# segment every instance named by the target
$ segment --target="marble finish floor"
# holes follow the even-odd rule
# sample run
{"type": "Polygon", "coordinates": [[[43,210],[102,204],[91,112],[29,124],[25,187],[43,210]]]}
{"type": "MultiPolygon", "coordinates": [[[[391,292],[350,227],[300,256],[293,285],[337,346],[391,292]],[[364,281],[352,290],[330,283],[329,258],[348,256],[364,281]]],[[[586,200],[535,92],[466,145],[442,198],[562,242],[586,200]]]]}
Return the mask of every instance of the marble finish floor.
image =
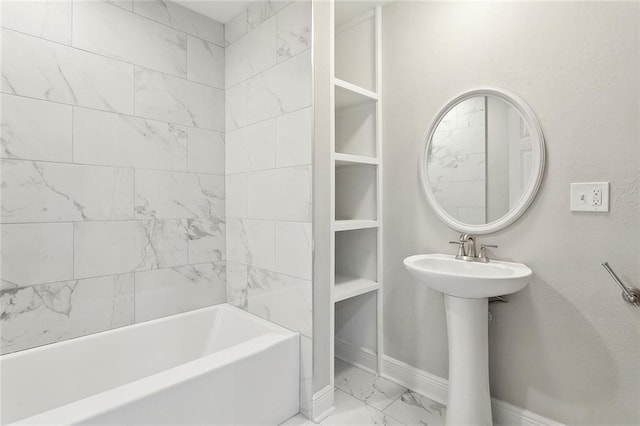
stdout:
{"type": "MultiPolygon", "coordinates": [[[[373,374],[336,359],[335,364],[335,404],[336,410],[327,418],[319,424],[323,426],[351,426],[380,425],[433,426],[444,425],[446,407],[428,398],[373,374]]],[[[300,414],[286,421],[280,426],[312,426],[316,424],[300,414]]]]}

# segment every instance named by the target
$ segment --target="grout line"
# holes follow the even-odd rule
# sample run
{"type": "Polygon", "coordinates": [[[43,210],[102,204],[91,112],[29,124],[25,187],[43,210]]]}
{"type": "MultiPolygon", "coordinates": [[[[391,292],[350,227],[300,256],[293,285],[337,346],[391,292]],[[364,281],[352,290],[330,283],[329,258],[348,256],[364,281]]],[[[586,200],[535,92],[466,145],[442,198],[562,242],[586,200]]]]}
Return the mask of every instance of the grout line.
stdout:
{"type": "Polygon", "coordinates": [[[224,258],[219,260],[215,260],[208,262],[201,262],[168,266],[157,268],[141,270],[136,270],[125,272],[120,272],[103,275],[99,275],[83,277],[75,277],[65,280],[37,283],[26,285],[19,285],[16,287],[11,287],[12,290],[15,289],[19,290],[44,285],[58,284],[73,281],[78,281],[102,278],[106,278],[117,277],[131,274],[135,276],[136,274],[157,271],[205,265],[213,264],[214,265],[218,265],[227,261],[224,258]]]}
{"type": "Polygon", "coordinates": [[[273,233],[273,268],[276,269],[277,265],[277,256],[278,252],[277,247],[278,238],[277,231],[277,224],[276,220],[271,222],[273,233]]]}
{"type": "MultiPolygon", "coordinates": [[[[161,172],[175,174],[202,175],[206,176],[223,177],[226,175],[219,173],[191,172],[191,171],[168,169],[159,169],[143,167],[111,165],[86,163],[68,162],[23,158],[5,157],[0,157],[0,160],[7,161],[12,161],[16,162],[20,161],[25,162],[31,162],[52,164],[72,166],[89,167],[95,167],[115,169],[127,169],[145,171],[161,172]]],[[[289,166],[282,168],[302,167],[300,166],[289,166]]]]}
{"type": "MultiPolygon", "coordinates": [[[[222,260],[228,264],[233,264],[243,266],[249,269],[255,269],[269,272],[277,274],[282,276],[296,279],[304,281],[308,283],[312,283],[312,279],[307,277],[302,277],[290,274],[277,271],[277,270],[266,268],[255,266],[250,265],[243,262],[239,262],[235,260],[226,259],[222,260]]],[[[293,287],[292,285],[288,287],[293,287]]]]}
{"type": "Polygon", "coordinates": [[[188,62],[189,54],[188,56],[189,48],[189,34],[187,34],[185,41],[185,52],[184,50],[185,56],[185,77],[187,80],[189,75],[188,70],[188,62]]]}
{"type": "Polygon", "coordinates": [[[133,196],[132,205],[132,217],[134,217],[135,219],[136,213],[136,193],[137,195],[136,188],[136,179],[137,171],[134,167],[133,171],[132,186],[132,198],[133,196]]]}
{"type": "Polygon", "coordinates": [[[136,324],[136,292],[137,294],[136,287],[136,273],[133,273],[133,324],[136,324]]]}
{"type": "MultiPolygon", "coordinates": [[[[285,219],[263,218],[253,218],[244,217],[226,216],[225,219],[237,220],[246,221],[253,221],[274,222],[299,223],[304,224],[308,224],[313,223],[309,220],[297,220],[285,219]]],[[[369,229],[368,227],[364,229],[369,229]]]]}
{"type": "Polygon", "coordinates": [[[253,126],[263,123],[267,121],[276,119],[284,116],[290,114],[296,113],[308,108],[312,108],[312,105],[310,104],[297,109],[285,112],[278,115],[246,124],[242,126],[239,126],[232,129],[225,129],[224,133],[227,134],[253,126]]]}
{"type": "Polygon", "coordinates": [[[143,68],[191,83],[196,84],[223,91],[224,92],[227,88],[220,88],[196,81],[187,79],[186,74],[186,70],[184,76],[179,75],[168,72],[155,69],[148,66],[136,63],[114,56],[110,56],[85,49],[71,45],[69,45],[53,40],[46,39],[38,36],[9,28],[1,27],[2,29],[28,37],[38,39],[50,43],[77,51],[86,53],[97,56],[123,64],[130,65],[134,67],[138,66],[138,67],[143,68]]]}
{"type": "Polygon", "coordinates": [[[72,242],[71,246],[72,250],[72,275],[75,280],[76,278],[76,270],[75,266],[76,262],[76,255],[75,251],[76,245],[75,232],[75,228],[76,228],[75,224],[72,224],[72,242]]]}
{"type": "MultiPolygon", "coordinates": [[[[75,121],[75,107],[72,106],[71,109],[71,163],[74,163],[75,153],[74,139],[75,131],[74,132],[75,126],[74,127],[75,121]]],[[[37,160],[33,160],[31,161],[35,161],[37,160]]]]}
{"type": "MultiPolygon", "coordinates": [[[[387,404],[382,408],[378,408],[355,396],[357,395],[349,394],[361,402],[365,405],[377,410],[383,414],[388,415],[389,414],[385,411],[398,400],[402,397],[402,396],[408,389],[403,386],[397,385],[399,387],[405,390],[399,395],[394,398],[387,404]]],[[[350,368],[358,370],[367,374],[371,376],[373,374],[358,367],[354,365],[344,362],[351,367],[350,368]]],[[[378,377],[386,380],[380,376],[376,376],[376,381],[378,377]]],[[[393,419],[397,421],[398,420],[389,415],[393,419]]],[[[336,387],[337,390],[341,390],[339,389],[336,387]]]]}
{"type": "MultiPolygon", "coordinates": [[[[138,74],[135,65],[133,69],[132,88],[132,115],[133,117],[137,117],[136,112],[136,91],[138,74]]],[[[156,120],[159,121],[161,120],[156,120]]]]}
{"type": "MultiPolygon", "coordinates": [[[[37,222],[39,221],[21,222],[1,222],[0,226],[21,225],[38,225],[47,224],[51,225],[56,224],[95,224],[106,223],[110,224],[117,223],[128,223],[132,222],[141,223],[179,221],[192,221],[197,220],[216,221],[226,223],[226,218],[222,216],[211,216],[209,217],[174,218],[142,218],[120,219],[109,219],[103,220],[103,219],[83,221],[66,220],[60,221],[45,221],[37,222]]],[[[293,221],[285,221],[288,222],[295,222],[293,221]]]]}
{"type": "MultiPolygon", "coordinates": [[[[187,129],[185,132],[185,137],[186,141],[185,145],[185,149],[186,171],[190,171],[191,167],[189,153],[189,148],[191,144],[191,138],[192,134],[187,129]]],[[[216,175],[221,175],[224,179],[225,173],[221,173],[223,174],[218,174],[216,175]]],[[[225,195],[225,202],[226,200],[226,193],[225,195]]],[[[208,136],[206,140],[209,140],[208,136]]],[[[225,166],[226,164],[226,158],[225,160],[225,166]]],[[[223,187],[224,189],[224,185],[223,183],[223,187]]]]}
{"type": "MultiPolygon", "coordinates": [[[[73,104],[61,102],[30,96],[14,93],[4,92],[0,92],[3,95],[20,97],[27,99],[60,105],[85,109],[109,114],[113,114],[145,120],[157,122],[175,126],[180,126],[186,128],[192,128],[210,132],[225,133],[226,130],[220,130],[190,125],[176,122],[160,120],[156,118],[147,117],[140,115],[135,115],[127,113],[110,110],[106,110],[77,104],[73,104]]],[[[217,90],[223,90],[222,88],[217,90]]]]}
{"type": "MultiPolygon", "coordinates": [[[[225,47],[221,46],[216,42],[205,39],[198,35],[195,35],[184,30],[170,25],[152,18],[148,16],[142,14],[136,11],[136,0],[132,0],[132,10],[125,8],[113,3],[106,1],[104,3],[118,8],[143,19],[154,23],[170,29],[178,33],[184,34],[186,38],[186,36],[191,36],[215,45],[219,47],[225,47]]],[[[206,16],[194,11],[188,10],[193,13],[210,21],[220,25],[224,28],[224,24],[206,16]]]]}
{"type": "MultiPolygon", "coordinates": [[[[125,7],[120,5],[121,2],[116,3],[109,0],[100,0],[103,1],[106,3],[124,10],[129,12],[133,12],[134,4],[134,0],[130,0],[132,5],[132,10],[130,10],[125,7]]],[[[70,0],[72,1],[74,0],[70,0]]]]}
{"type": "MultiPolygon", "coordinates": [[[[237,82],[230,86],[226,87],[226,79],[225,82],[225,90],[233,89],[241,84],[245,83],[254,78],[282,64],[284,64],[291,60],[296,58],[301,55],[311,51],[311,46],[286,59],[280,62],[277,62],[273,65],[269,67],[238,82],[237,82]]],[[[225,76],[226,74],[226,61],[225,62],[225,76]]],[[[276,56],[277,54],[277,48],[276,50],[276,56]]],[[[224,59],[226,60],[226,54],[224,59]]]]}
{"type": "Polygon", "coordinates": [[[388,405],[384,406],[384,408],[380,409],[380,411],[386,414],[385,411],[386,410],[397,401],[399,400],[406,391],[407,388],[404,388],[403,386],[397,385],[405,389],[402,393],[392,400],[390,401],[388,405]]]}
{"type": "Polygon", "coordinates": [[[309,220],[302,220],[282,219],[266,218],[250,217],[252,218],[246,217],[242,217],[228,216],[224,219],[231,220],[252,221],[275,222],[293,223],[306,224],[310,224],[313,223],[309,220]]]}
{"type": "MultiPolygon", "coordinates": [[[[265,19],[256,26],[252,28],[249,28],[248,7],[245,8],[243,12],[245,13],[245,20],[247,24],[247,31],[242,34],[232,42],[227,45],[227,47],[240,40],[250,33],[258,28],[268,21],[272,18],[278,16],[282,12],[295,3],[295,0],[289,0],[286,5],[276,12],[272,14],[265,19]]],[[[232,18],[234,19],[241,14],[237,15],[232,18]]],[[[256,3],[255,1],[251,3],[256,3]]],[[[225,39],[226,41],[226,36],[225,39]]]]}
{"type": "Polygon", "coordinates": [[[302,164],[298,165],[292,165],[288,166],[276,167],[261,169],[245,171],[234,172],[230,173],[226,173],[225,176],[233,176],[246,175],[255,174],[263,172],[273,171],[278,170],[295,169],[299,169],[306,168],[304,169],[312,168],[312,164],[302,164]]]}
{"type": "MultiPolygon", "coordinates": [[[[199,13],[189,9],[189,11],[197,15],[206,19],[211,22],[221,25],[223,28],[223,37],[222,44],[224,45],[219,45],[217,42],[202,38],[201,36],[190,33],[182,29],[180,29],[137,12],[136,12],[135,8],[136,0],[132,0],[133,6],[133,10],[129,10],[124,8],[120,8],[135,15],[173,30],[185,34],[186,36],[190,36],[220,47],[225,48],[224,43],[224,24],[220,22],[199,13]]],[[[113,6],[120,7],[115,4],[108,2],[107,3],[113,6]]]]}
{"type": "MultiPolygon", "coordinates": [[[[74,36],[73,38],[74,32],[74,4],[74,0],[68,0],[70,3],[71,12],[70,21],[70,27],[71,25],[70,32],[70,43],[69,47],[73,47],[74,36]]],[[[42,37],[38,37],[43,39],[45,39],[42,37]]]]}

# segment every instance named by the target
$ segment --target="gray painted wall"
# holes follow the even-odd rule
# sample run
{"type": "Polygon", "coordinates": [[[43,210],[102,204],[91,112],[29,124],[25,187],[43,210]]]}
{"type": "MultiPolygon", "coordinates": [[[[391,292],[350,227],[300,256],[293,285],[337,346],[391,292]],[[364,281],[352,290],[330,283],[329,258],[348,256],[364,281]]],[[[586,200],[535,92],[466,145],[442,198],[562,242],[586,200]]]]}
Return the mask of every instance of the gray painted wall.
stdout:
{"type": "Polygon", "coordinates": [[[534,270],[534,279],[524,291],[509,297],[509,303],[493,307],[494,320],[490,325],[490,361],[492,394],[498,398],[562,422],[577,424],[639,424],[640,371],[637,366],[640,343],[640,310],[625,303],[599,264],[607,259],[626,281],[640,287],[639,152],[638,3],[469,3],[397,2],[383,8],[385,208],[385,354],[442,377],[447,377],[447,340],[442,295],[419,286],[403,269],[400,261],[409,254],[453,251],[447,242],[458,235],[440,222],[426,204],[419,184],[417,168],[424,135],[432,119],[452,96],[479,86],[496,86],[511,90],[526,100],[538,116],[546,137],[548,160],[546,174],[539,195],[526,214],[507,230],[478,238],[483,242],[500,245],[492,252],[495,257],[523,262],[534,270]],[[569,182],[611,181],[611,211],[603,215],[569,212],[569,182]]]}

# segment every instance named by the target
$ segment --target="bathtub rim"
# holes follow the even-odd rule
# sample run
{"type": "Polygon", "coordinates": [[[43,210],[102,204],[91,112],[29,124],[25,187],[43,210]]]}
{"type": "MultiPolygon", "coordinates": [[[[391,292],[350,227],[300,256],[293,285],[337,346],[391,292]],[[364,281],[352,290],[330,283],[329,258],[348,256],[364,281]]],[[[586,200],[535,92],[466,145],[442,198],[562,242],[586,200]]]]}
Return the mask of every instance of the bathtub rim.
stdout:
{"type": "Polygon", "coordinates": [[[19,426],[31,424],[75,424],[87,421],[94,417],[105,414],[114,409],[145,397],[159,393],[167,388],[179,385],[216,369],[230,365],[239,360],[251,357],[279,343],[300,337],[300,333],[292,332],[291,335],[263,335],[223,350],[171,368],[163,371],[78,400],[7,424],[6,426],[19,426]]]}
{"type": "Polygon", "coordinates": [[[53,345],[62,347],[67,346],[82,340],[88,340],[95,338],[107,336],[121,331],[126,328],[131,331],[144,326],[166,322],[180,318],[184,318],[201,314],[206,311],[223,310],[227,310],[249,316],[254,320],[277,334],[296,333],[300,333],[285,327],[252,313],[225,302],[220,304],[195,309],[158,318],[148,320],[137,323],[129,324],[114,328],[97,332],[74,337],[29,348],[20,349],[9,353],[0,354],[0,375],[1,375],[3,360],[9,360],[28,353],[33,354],[49,349],[53,345]]]}
{"type": "Polygon", "coordinates": [[[297,339],[298,353],[300,349],[300,333],[274,323],[259,316],[229,304],[223,303],[121,327],[22,350],[0,356],[0,376],[2,372],[4,362],[30,354],[38,355],[54,346],[63,349],[71,345],[83,344],[91,344],[92,340],[106,337],[126,329],[130,331],[183,318],[205,314],[209,311],[229,311],[240,315],[264,328],[264,334],[212,353],[205,355],[146,376],[122,384],[27,417],[12,420],[7,426],[15,426],[25,424],[63,424],[76,423],[107,412],[128,402],[160,392],[169,387],[178,385],[217,368],[221,368],[241,359],[245,359],[280,343],[292,339],[297,339]],[[162,386],[152,386],[157,383],[162,386]],[[128,389],[124,394],[123,388],[128,389]]]}

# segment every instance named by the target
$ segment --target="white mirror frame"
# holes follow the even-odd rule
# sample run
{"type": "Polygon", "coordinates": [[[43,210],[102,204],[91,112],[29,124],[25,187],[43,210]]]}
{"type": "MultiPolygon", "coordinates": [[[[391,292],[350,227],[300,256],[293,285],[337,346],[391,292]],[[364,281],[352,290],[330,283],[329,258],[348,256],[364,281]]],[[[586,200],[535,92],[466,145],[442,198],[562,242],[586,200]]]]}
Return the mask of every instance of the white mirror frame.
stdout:
{"type": "Polygon", "coordinates": [[[474,234],[485,234],[502,230],[517,220],[527,209],[534,199],[541,184],[544,172],[545,160],[545,144],[541,127],[532,109],[518,96],[503,89],[488,87],[468,91],[456,97],[447,103],[435,117],[428,131],[419,167],[421,182],[429,205],[440,219],[446,224],[457,231],[474,234]],[[527,122],[532,133],[532,149],[533,153],[532,176],[519,201],[509,212],[497,220],[481,225],[472,225],[459,221],[448,214],[440,205],[432,189],[427,172],[427,154],[435,132],[438,125],[445,115],[459,103],[468,99],[481,96],[490,96],[499,98],[518,111],[527,122]]]}

